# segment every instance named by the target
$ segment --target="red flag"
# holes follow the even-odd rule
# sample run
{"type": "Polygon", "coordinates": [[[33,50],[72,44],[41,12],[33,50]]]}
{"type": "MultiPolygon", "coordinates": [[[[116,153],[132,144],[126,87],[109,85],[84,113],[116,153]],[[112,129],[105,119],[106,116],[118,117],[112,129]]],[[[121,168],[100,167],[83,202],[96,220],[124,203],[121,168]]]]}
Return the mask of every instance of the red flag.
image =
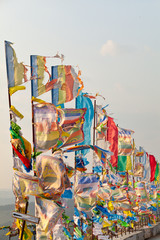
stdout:
{"type": "Polygon", "coordinates": [[[151,182],[155,180],[155,176],[156,168],[157,163],[154,156],[153,155],[149,155],[150,167],[151,174],[150,178],[150,182],[151,182]]]}
{"type": "Polygon", "coordinates": [[[113,118],[109,117],[108,116],[107,127],[108,127],[107,134],[107,139],[110,143],[110,147],[109,148],[113,154],[111,157],[111,161],[110,161],[113,167],[117,167],[118,159],[118,129],[114,121],[113,122],[113,118]]]}

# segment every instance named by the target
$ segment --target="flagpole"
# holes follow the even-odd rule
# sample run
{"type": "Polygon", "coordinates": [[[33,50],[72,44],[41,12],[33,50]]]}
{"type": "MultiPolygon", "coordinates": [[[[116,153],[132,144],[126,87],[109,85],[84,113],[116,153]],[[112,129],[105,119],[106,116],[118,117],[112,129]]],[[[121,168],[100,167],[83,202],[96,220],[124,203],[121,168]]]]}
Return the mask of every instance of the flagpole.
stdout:
{"type": "MultiPolygon", "coordinates": [[[[9,85],[9,72],[8,67],[9,69],[9,64],[7,60],[6,43],[5,46],[5,53],[6,59],[7,73],[7,79],[8,87],[9,85]]],[[[19,239],[23,239],[24,228],[25,226],[25,221],[23,221],[22,224],[22,230],[21,235],[19,239]]],[[[9,87],[8,88],[8,95],[9,109],[10,111],[11,105],[11,97],[9,91],[9,87]]],[[[28,207],[28,202],[26,199],[25,213],[27,213],[28,207]]],[[[12,117],[11,111],[9,115],[10,115],[10,126],[11,128],[11,123],[12,117]]],[[[14,151],[12,147],[12,153],[14,159],[15,153],[14,155],[14,151]]]]}
{"type": "MultiPolygon", "coordinates": [[[[7,73],[7,79],[8,87],[9,85],[9,75],[8,66],[9,64],[7,60],[6,46],[6,43],[5,46],[5,53],[6,59],[7,73]]],[[[9,87],[8,88],[8,96],[9,110],[10,112],[11,104],[11,97],[9,91],[9,87]]],[[[11,127],[11,122],[12,118],[11,111],[9,115],[10,115],[10,125],[11,127]]],[[[14,151],[12,147],[12,152],[14,158],[14,151]]]]}
{"type": "Polygon", "coordinates": [[[93,145],[95,145],[96,139],[95,140],[96,134],[96,130],[95,132],[96,126],[96,98],[94,101],[94,115],[93,128],[93,145]]]}
{"type": "Polygon", "coordinates": [[[133,188],[134,190],[135,181],[134,176],[135,162],[135,142],[133,138],[133,149],[134,147],[133,156],[133,168],[132,166],[133,170],[133,188]]]}
{"type": "MultiPolygon", "coordinates": [[[[93,146],[95,146],[96,140],[96,98],[94,101],[94,112],[93,127],[93,146]]],[[[92,215],[92,240],[94,240],[94,236],[95,237],[93,233],[93,226],[94,228],[93,223],[93,213],[92,215]]],[[[93,162],[92,164],[92,174],[93,172],[93,162]]],[[[95,153],[93,150],[93,158],[95,154],[95,153]]]]}
{"type": "MultiPolygon", "coordinates": [[[[33,160],[32,164],[34,172],[34,176],[36,176],[36,173],[34,168],[35,166],[36,157],[35,156],[35,136],[34,121],[34,107],[33,98],[32,100],[34,90],[32,89],[34,88],[33,83],[34,85],[33,81],[35,80],[31,80],[31,102],[32,118],[32,136],[33,152],[33,158],[32,158],[33,160]]],[[[33,74],[32,63],[33,65],[32,59],[32,55],[30,56],[31,70],[31,79],[35,79],[33,78],[33,74]]]]}

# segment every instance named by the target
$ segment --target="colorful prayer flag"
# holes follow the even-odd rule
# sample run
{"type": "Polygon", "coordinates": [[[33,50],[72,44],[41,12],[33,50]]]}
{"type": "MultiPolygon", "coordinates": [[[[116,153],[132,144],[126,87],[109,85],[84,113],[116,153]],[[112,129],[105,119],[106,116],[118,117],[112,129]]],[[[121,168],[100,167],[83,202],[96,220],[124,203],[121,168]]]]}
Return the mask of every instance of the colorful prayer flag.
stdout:
{"type": "Polygon", "coordinates": [[[8,88],[14,87],[20,85],[25,82],[26,82],[26,75],[25,75],[27,70],[23,63],[18,63],[15,51],[11,45],[13,44],[13,43],[6,41],[5,42],[6,60],[7,70],[8,84],[8,88]]]}
{"type": "Polygon", "coordinates": [[[52,69],[52,81],[55,81],[54,87],[52,89],[52,103],[57,106],[57,105],[65,103],[70,101],[74,98],[78,96],[80,92],[81,91],[78,91],[83,89],[83,84],[80,78],[80,70],[77,76],[77,74],[74,69],[71,65],[59,65],[57,66],[53,66],[52,69]],[[79,84],[81,84],[80,90],[79,88],[79,84]]]}
{"type": "Polygon", "coordinates": [[[134,131],[125,129],[118,127],[118,154],[121,155],[131,155],[133,150],[133,147],[131,143],[132,137],[132,133],[133,135],[134,131]]]}
{"type": "MultiPolygon", "coordinates": [[[[84,117],[85,120],[83,126],[84,137],[84,141],[80,143],[82,144],[80,145],[87,145],[91,144],[91,130],[92,122],[94,115],[94,110],[92,102],[89,98],[85,97],[83,93],[79,93],[81,94],[76,98],[76,108],[78,109],[83,108],[87,108],[86,113],[84,117]]],[[[89,149],[80,150],[83,155],[86,155],[89,151],[89,149]]]]}
{"type": "Polygon", "coordinates": [[[96,174],[88,173],[84,173],[86,174],[78,174],[76,175],[75,190],[76,195],[75,196],[75,200],[79,211],[89,211],[95,205],[97,197],[98,188],[99,180],[96,174]]]}
{"type": "Polygon", "coordinates": [[[45,155],[41,155],[37,157],[36,162],[36,170],[37,176],[39,180],[39,185],[43,191],[43,196],[49,199],[56,200],[58,200],[61,196],[65,190],[67,188],[71,186],[67,174],[64,162],[63,161],[61,152],[57,151],[51,156],[45,155]]]}
{"type": "Polygon", "coordinates": [[[35,206],[35,211],[36,217],[40,217],[40,221],[38,225],[37,226],[37,239],[41,239],[43,238],[50,239],[49,236],[51,234],[51,230],[53,229],[60,218],[64,210],[60,207],[53,201],[42,198],[36,197],[35,206]]]}
{"type": "Polygon", "coordinates": [[[41,188],[38,183],[38,178],[22,172],[16,171],[14,171],[13,180],[12,184],[13,188],[14,195],[18,198],[25,198],[27,196],[31,195],[35,196],[39,196],[39,195],[43,194],[43,192],[41,188]]]}
{"type": "Polygon", "coordinates": [[[143,177],[144,167],[142,163],[136,163],[135,166],[134,172],[134,176],[139,177],[143,178],[141,177],[143,177]]]}
{"type": "Polygon", "coordinates": [[[118,163],[117,170],[120,172],[125,172],[131,170],[132,167],[131,156],[123,156],[119,155],[118,158],[118,163]]]}
{"type": "Polygon", "coordinates": [[[34,105],[34,111],[35,133],[35,137],[36,149],[43,151],[47,150],[51,148],[57,149],[58,148],[71,145],[76,144],[83,141],[84,138],[83,129],[84,116],[86,109],[61,109],[57,108],[52,104],[47,103],[49,104],[38,104],[34,105]]]}
{"type": "Polygon", "coordinates": [[[111,160],[110,161],[113,167],[117,167],[118,159],[118,129],[114,121],[113,122],[113,118],[109,117],[108,116],[107,127],[108,127],[107,134],[107,139],[110,143],[110,145],[109,149],[110,149],[112,153],[113,151],[113,156],[111,156],[111,160]]]}
{"type": "Polygon", "coordinates": [[[42,56],[35,55],[31,55],[31,75],[32,83],[31,81],[32,91],[32,96],[36,98],[37,97],[46,92],[52,89],[54,85],[55,81],[56,80],[49,82],[50,78],[51,77],[49,72],[46,66],[46,57],[42,56]],[[44,82],[45,75],[45,72],[49,75],[49,79],[47,83],[46,84],[42,83],[44,82]]]}
{"type": "Polygon", "coordinates": [[[137,202],[147,202],[148,200],[148,198],[146,190],[145,183],[143,182],[135,182],[135,189],[137,197],[137,202]]]}
{"type": "Polygon", "coordinates": [[[157,164],[155,157],[153,155],[149,155],[150,167],[151,174],[150,181],[151,182],[155,180],[155,176],[156,177],[159,175],[157,174],[158,168],[156,172],[157,164]]]}

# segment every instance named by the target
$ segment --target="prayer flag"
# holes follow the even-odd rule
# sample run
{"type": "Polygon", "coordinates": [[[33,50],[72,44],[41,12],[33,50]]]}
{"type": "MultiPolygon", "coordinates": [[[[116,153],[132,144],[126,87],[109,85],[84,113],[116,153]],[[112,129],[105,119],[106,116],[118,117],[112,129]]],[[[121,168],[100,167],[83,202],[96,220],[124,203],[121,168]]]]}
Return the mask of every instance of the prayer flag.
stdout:
{"type": "Polygon", "coordinates": [[[12,183],[14,195],[18,198],[25,198],[27,196],[31,195],[35,196],[39,196],[39,195],[43,194],[43,192],[41,188],[38,183],[38,178],[22,172],[16,171],[14,171],[13,179],[12,183]]]}
{"type": "Polygon", "coordinates": [[[37,97],[46,92],[52,89],[55,82],[55,80],[50,82],[49,81],[45,84],[43,83],[44,81],[45,75],[45,71],[49,76],[49,80],[50,78],[50,74],[46,66],[46,57],[42,56],[35,55],[31,55],[31,74],[32,84],[31,82],[32,90],[32,96],[36,98],[37,97]]]}
{"type": "Polygon", "coordinates": [[[151,182],[155,180],[155,175],[157,177],[156,167],[157,169],[157,163],[154,156],[153,155],[149,155],[150,167],[151,174],[150,181],[151,182]]]}
{"type": "Polygon", "coordinates": [[[118,127],[118,154],[121,155],[131,155],[133,150],[133,147],[131,143],[132,137],[132,133],[133,135],[134,131],[121,128],[118,127]]]}
{"type": "Polygon", "coordinates": [[[131,160],[131,156],[123,156],[119,155],[118,158],[118,165],[117,170],[120,172],[125,172],[131,170],[132,166],[131,160]]]}
{"type": "MultiPolygon", "coordinates": [[[[94,110],[92,102],[89,98],[85,97],[83,93],[81,93],[76,99],[76,108],[78,109],[83,108],[87,108],[86,113],[84,117],[85,120],[83,125],[84,139],[82,143],[81,141],[81,145],[87,145],[91,144],[91,130],[92,122],[94,115],[94,110]]],[[[89,151],[89,149],[80,150],[83,155],[86,155],[89,151]]]]}
{"type": "Polygon", "coordinates": [[[134,176],[139,177],[143,178],[141,177],[143,177],[144,167],[142,163],[136,163],[135,166],[134,172],[134,176]]]}
{"type": "Polygon", "coordinates": [[[35,206],[35,211],[36,217],[40,218],[40,221],[38,225],[37,226],[37,239],[41,239],[45,237],[46,239],[50,239],[46,237],[51,234],[51,231],[55,226],[62,214],[64,210],[60,207],[53,201],[42,198],[36,197],[35,206]]]}
{"type": "Polygon", "coordinates": [[[113,118],[109,117],[108,116],[107,127],[108,127],[107,134],[107,139],[110,143],[110,147],[109,148],[113,154],[110,161],[113,167],[117,167],[118,159],[118,129],[114,121],[113,122],[113,118]]]}
{"type": "Polygon", "coordinates": [[[89,211],[95,205],[97,198],[98,186],[99,180],[96,174],[86,173],[84,174],[78,174],[76,175],[75,190],[76,195],[75,196],[75,200],[77,205],[77,209],[80,211],[89,211]]]}
{"type": "Polygon", "coordinates": [[[49,104],[35,104],[34,107],[34,111],[35,133],[35,141],[36,149],[43,151],[52,148],[56,149],[62,147],[71,145],[76,144],[83,141],[84,137],[83,130],[84,115],[86,111],[86,109],[61,109],[57,108],[52,104],[47,103],[49,104]]]}
{"type": "Polygon", "coordinates": [[[57,105],[65,103],[70,101],[74,98],[78,96],[80,92],[83,88],[83,84],[80,78],[80,70],[77,76],[77,74],[72,66],[68,65],[59,65],[57,66],[53,66],[52,69],[52,81],[55,81],[54,87],[52,89],[52,103],[57,106],[57,105]],[[79,84],[81,84],[80,90],[79,88],[79,84]]]}
{"type": "Polygon", "coordinates": [[[18,63],[15,51],[11,46],[13,43],[6,41],[5,42],[6,60],[7,71],[8,83],[8,88],[14,87],[20,85],[26,81],[26,76],[25,74],[27,70],[23,63],[18,63]]]}
{"type": "Polygon", "coordinates": [[[135,189],[137,197],[137,202],[147,202],[148,200],[147,194],[145,186],[145,183],[143,182],[135,182],[135,189]]]}
{"type": "Polygon", "coordinates": [[[36,168],[37,176],[39,180],[39,186],[42,188],[43,192],[43,196],[44,196],[49,199],[49,198],[55,200],[59,199],[64,192],[66,188],[70,187],[70,182],[68,178],[64,162],[63,161],[61,152],[57,151],[51,156],[46,155],[41,156],[41,155],[37,157],[36,162],[36,168]]]}
{"type": "Polygon", "coordinates": [[[150,182],[150,167],[149,156],[147,152],[141,147],[138,149],[142,152],[144,152],[144,154],[141,158],[140,156],[140,161],[142,165],[143,163],[143,169],[144,169],[143,173],[143,177],[144,181],[149,182],[150,182]]]}

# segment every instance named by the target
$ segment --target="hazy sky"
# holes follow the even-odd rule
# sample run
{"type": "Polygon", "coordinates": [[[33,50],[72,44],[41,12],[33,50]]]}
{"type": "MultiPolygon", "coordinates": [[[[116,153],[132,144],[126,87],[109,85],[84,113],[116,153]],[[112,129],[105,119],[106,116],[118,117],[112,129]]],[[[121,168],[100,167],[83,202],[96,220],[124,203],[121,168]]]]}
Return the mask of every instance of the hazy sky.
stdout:
{"type": "MultiPolygon", "coordinates": [[[[26,1],[20,0],[0,0],[0,111],[1,109],[0,130],[1,136],[0,141],[1,149],[0,188],[11,188],[12,168],[12,153],[10,144],[9,129],[9,121],[7,87],[7,83],[5,62],[4,39],[14,43],[14,47],[19,61],[29,65],[30,55],[35,54],[47,56],[52,56],[58,51],[66,56],[64,63],[76,66],[78,64],[82,71],[82,75],[85,86],[85,91],[92,93],[100,92],[106,99],[105,101],[99,100],[100,103],[109,104],[108,113],[113,113],[116,123],[121,127],[131,129],[135,131],[134,138],[137,146],[143,146],[145,150],[154,155],[158,160],[160,156],[160,113],[159,109],[160,99],[160,31],[159,27],[160,21],[160,0],[154,0],[83,0],[79,1],[73,0],[30,0],[26,1]]],[[[25,119],[20,122],[24,135],[27,139],[31,139],[31,131],[30,92],[30,83],[26,84],[27,89],[25,93],[14,93],[12,101],[17,108],[24,114],[25,119]]],[[[50,60],[50,64],[59,64],[58,60],[50,60]]]]}

